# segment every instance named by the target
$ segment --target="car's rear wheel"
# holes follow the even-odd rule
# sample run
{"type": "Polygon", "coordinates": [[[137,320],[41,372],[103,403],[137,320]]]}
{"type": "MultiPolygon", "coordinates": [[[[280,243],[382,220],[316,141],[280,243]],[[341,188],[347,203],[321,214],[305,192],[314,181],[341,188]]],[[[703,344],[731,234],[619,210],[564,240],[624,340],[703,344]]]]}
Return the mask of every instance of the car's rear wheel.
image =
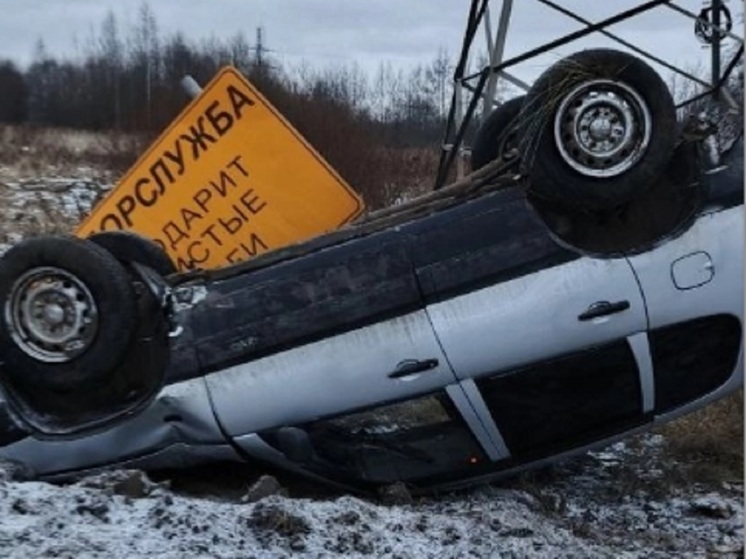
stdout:
{"type": "Polygon", "coordinates": [[[138,234],[127,231],[108,231],[91,235],[88,240],[102,247],[122,262],[136,262],[152,269],[162,276],[167,276],[177,272],[176,267],[166,252],[156,243],[138,234]]]}
{"type": "Polygon", "coordinates": [[[26,240],[12,247],[0,260],[0,307],[3,313],[0,322],[0,353],[5,374],[10,380],[51,389],[73,388],[105,377],[122,362],[137,326],[136,295],[129,274],[115,257],[95,244],[71,237],[57,236],[26,240]]]}
{"type": "Polygon", "coordinates": [[[576,209],[592,210],[612,208],[626,203],[649,188],[665,169],[675,146],[676,130],[676,115],[674,102],[667,86],[656,72],[641,60],[627,53],[605,49],[596,49],[578,52],[558,62],[542,74],[529,91],[523,105],[520,147],[523,172],[529,177],[531,190],[536,195],[576,209]]]}

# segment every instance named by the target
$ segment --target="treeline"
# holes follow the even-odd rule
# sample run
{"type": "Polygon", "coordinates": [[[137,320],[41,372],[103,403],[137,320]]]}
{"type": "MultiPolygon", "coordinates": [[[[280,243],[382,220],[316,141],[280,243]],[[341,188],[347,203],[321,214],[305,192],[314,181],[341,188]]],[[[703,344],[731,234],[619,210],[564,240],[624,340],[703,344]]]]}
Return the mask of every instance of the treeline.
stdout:
{"type": "Polygon", "coordinates": [[[145,132],[152,137],[164,129],[189,101],[179,82],[188,74],[205,86],[224,65],[233,65],[245,75],[366,199],[370,208],[391,203],[408,185],[430,183],[434,175],[438,149],[451,97],[452,68],[446,51],[438,52],[431,63],[407,71],[395,70],[383,60],[375,75],[369,75],[354,63],[334,68],[301,67],[285,68],[264,49],[251,44],[243,32],[232,37],[195,41],[180,33],[164,36],[149,5],[141,4],[134,25],[124,31],[113,13],[109,13],[72,57],[61,57],[49,51],[40,39],[31,64],[22,69],[11,61],[0,61],[0,122],[38,127],[63,127],[98,131],[145,132]]]}
{"type": "Polygon", "coordinates": [[[22,70],[9,61],[0,62],[0,122],[70,127],[93,130],[156,131],[163,129],[184,106],[188,99],[179,84],[184,75],[191,74],[199,83],[206,84],[223,65],[232,64],[257,85],[280,109],[287,108],[300,128],[308,114],[292,109],[309,99],[347,114],[328,115],[332,119],[353,118],[387,144],[418,146],[431,144],[439,139],[447,103],[450,99],[449,86],[451,70],[446,53],[440,52],[432,64],[404,73],[383,64],[372,78],[355,65],[335,69],[283,68],[262,49],[252,46],[243,33],[226,39],[216,38],[195,42],[178,33],[165,37],[160,34],[155,16],[146,3],[139,8],[135,25],[125,33],[113,13],[109,13],[73,58],[63,59],[49,52],[40,39],[31,66],[22,70]]]}

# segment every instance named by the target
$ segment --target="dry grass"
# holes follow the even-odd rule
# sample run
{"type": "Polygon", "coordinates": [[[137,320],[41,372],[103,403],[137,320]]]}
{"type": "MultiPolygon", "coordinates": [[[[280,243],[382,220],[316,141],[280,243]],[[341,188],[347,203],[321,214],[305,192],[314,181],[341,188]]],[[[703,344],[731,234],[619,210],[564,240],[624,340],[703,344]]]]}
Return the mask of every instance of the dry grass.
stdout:
{"type": "Polygon", "coordinates": [[[664,500],[693,490],[722,492],[726,484],[737,489],[744,483],[744,406],[742,390],[702,409],[657,428],[650,434],[626,438],[618,462],[604,465],[588,453],[538,469],[528,471],[502,481],[498,485],[526,491],[537,499],[547,514],[563,516],[566,505],[564,490],[569,483],[572,491],[582,491],[574,484],[579,481],[585,484],[588,495],[597,505],[617,503],[633,495],[644,495],[647,499],[664,500]]]}
{"type": "Polygon", "coordinates": [[[113,174],[119,174],[131,165],[147,146],[149,138],[143,135],[125,134],[112,132],[98,133],[75,130],[44,128],[25,126],[0,125],[0,180],[12,180],[45,176],[74,176],[80,174],[82,168],[96,175],[109,177],[113,174]]]}
{"type": "Polygon", "coordinates": [[[743,389],[713,404],[661,427],[657,431],[665,437],[665,450],[667,455],[681,466],[680,475],[694,482],[717,485],[725,481],[744,481],[744,402],[743,389]]]}
{"type": "Polygon", "coordinates": [[[372,159],[372,167],[378,169],[375,182],[371,184],[363,194],[370,210],[386,207],[413,199],[432,190],[436,176],[440,152],[436,149],[412,149],[380,148],[368,156],[372,159]]]}
{"type": "MultiPolygon", "coordinates": [[[[79,176],[83,173],[112,183],[129,168],[147,148],[153,139],[152,135],[111,132],[99,133],[76,130],[0,125],[0,183],[42,177],[79,176]]],[[[346,133],[315,139],[322,144],[317,146],[332,164],[363,197],[369,209],[377,209],[411,199],[431,190],[435,180],[439,158],[439,149],[414,149],[388,148],[375,145],[363,132],[350,125],[346,133]]]]}

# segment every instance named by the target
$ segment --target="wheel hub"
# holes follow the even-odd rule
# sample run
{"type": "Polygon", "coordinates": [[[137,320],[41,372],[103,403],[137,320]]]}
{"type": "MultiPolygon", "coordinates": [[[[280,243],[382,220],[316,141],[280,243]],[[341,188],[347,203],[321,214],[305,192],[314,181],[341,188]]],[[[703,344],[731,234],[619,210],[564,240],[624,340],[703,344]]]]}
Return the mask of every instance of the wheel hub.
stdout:
{"type": "Polygon", "coordinates": [[[98,323],[98,312],[94,299],[85,284],[77,277],[66,270],[50,267],[30,269],[15,282],[5,310],[5,318],[15,342],[21,350],[38,360],[50,363],[58,363],[70,361],[88,349],[96,335],[98,323]]]}
{"type": "Polygon", "coordinates": [[[53,303],[48,305],[44,307],[43,313],[44,319],[49,325],[53,327],[58,326],[65,320],[65,310],[62,306],[53,303]]]}
{"type": "Polygon", "coordinates": [[[612,124],[610,119],[605,117],[599,117],[592,121],[589,127],[589,133],[593,140],[598,141],[606,140],[610,138],[612,134],[612,124]]]}
{"type": "Polygon", "coordinates": [[[650,139],[652,123],[648,107],[638,93],[625,84],[609,80],[594,80],[580,85],[566,95],[556,113],[554,130],[556,146],[565,162],[578,172],[586,176],[605,178],[619,175],[630,169],[643,155],[650,139]]]}

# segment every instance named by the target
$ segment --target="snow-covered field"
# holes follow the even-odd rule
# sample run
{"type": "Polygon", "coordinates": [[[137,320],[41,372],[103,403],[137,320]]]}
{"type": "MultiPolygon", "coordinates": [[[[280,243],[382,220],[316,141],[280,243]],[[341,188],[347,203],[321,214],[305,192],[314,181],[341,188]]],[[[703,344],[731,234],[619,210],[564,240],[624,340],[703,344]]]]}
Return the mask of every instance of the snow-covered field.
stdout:
{"type": "MultiPolygon", "coordinates": [[[[688,470],[685,458],[669,453],[667,439],[661,434],[647,434],[521,477],[460,492],[419,498],[407,503],[387,504],[348,495],[314,496],[289,486],[291,497],[284,490],[256,501],[230,496],[221,485],[224,473],[214,466],[214,484],[198,498],[166,483],[153,483],[143,472],[111,472],[64,486],[17,479],[9,466],[0,477],[0,557],[122,558],[127,557],[357,557],[567,557],[625,557],[636,558],[743,557],[743,476],[699,479],[688,470]]],[[[68,231],[90,210],[93,201],[112,187],[90,168],[73,169],[67,175],[41,179],[14,175],[10,169],[0,167],[0,253],[25,236],[54,231],[68,231]]],[[[257,478],[247,475],[244,485],[248,491],[257,478]]]]}
{"type": "Polygon", "coordinates": [[[238,558],[243,557],[381,557],[420,558],[431,557],[652,558],[743,557],[743,483],[723,483],[718,490],[698,486],[672,487],[665,477],[673,465],[661,463],[662,437],[648,435],[566,462],[542,472],[543,479],[520,479],[498,485],[484,485],[467,491],[418,499],[408,504],[387,505],[344,495],[318,499],[272,495],[254,502],[222,497],[217,481],[214,496],[189,497],[170,490],[167,483],[154,484],[143,472],[123,471],[103,474],[66,486],[3,480],[0,484],[0,556],[12,558],[47,557],[81,558],[90,557],[238,558]],[[630,476],[638,479],[629,487],[630,476]]]}

